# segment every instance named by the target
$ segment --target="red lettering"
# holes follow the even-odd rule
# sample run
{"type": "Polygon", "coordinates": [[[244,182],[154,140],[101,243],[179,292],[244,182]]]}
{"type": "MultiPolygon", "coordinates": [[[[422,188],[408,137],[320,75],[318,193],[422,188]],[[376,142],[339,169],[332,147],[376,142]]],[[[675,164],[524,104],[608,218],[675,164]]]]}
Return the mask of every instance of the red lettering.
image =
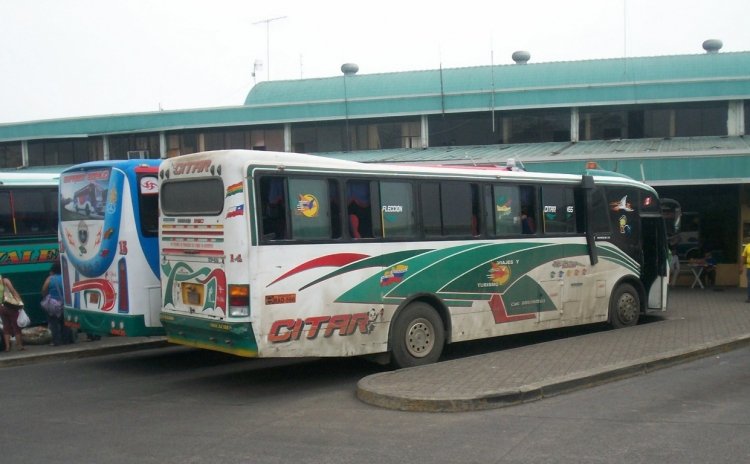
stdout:
{"type": "Polygon", "coordinates": [[[299,340],[302,331],[305,325],[305,321],[301,319],[297,319],[291,335],[291,339],[294,340],[299,340]]]}
{"type": "Polygon", "coordinates": [[[360,333],[364,334],[368,334],[368,328],[369,318],[367,313],[356,313],[358,314],[353,314],[347,330],[347,335],[350,335],[354,333],[356,328],[359,328],[360,333]]]}
{"type": "Polygon", "coordinates": [[[331,316],[330,320],[325,330],[324,337],[328,337],[332,336],[334,331],[338,330],[341,336],[347,335],[347,329],[352,316],[349,314],[342,314],[338,315],[331,316]]]}
{"type": "Polygon", "coordinates": [[[83,181],[85,178],[85,174],[68,174],[70,175],[66,175],[63,179],[63,183],[78,182],[83,181]]]}
{"type": "Polygon", "coordinates": [[[312,339],[316,338],[322,325],[332,319],[328,316],[319,316],[317,317],[310,317],[305,320],[306,324],[310,324],[310,328],[308,332],[307,338],[312,339]]]}
{"type": "Polygon", "coordinates": [[[286,319],[275,321],[272,325],[268,337],[269,342],[274,343],[285,342],[290,340],[292,334],[291,330],[292,330],[294,326],[296,321],[292,319],[286,319]],[[282,334],[282,330],[285,332],[282,334]]]}
{"type": "Polygon", "coordinates": [[[284,319],[273,322],[268,337],[268,341],[272,343],[278,343],[299,340],[307,326],[307,333],[306,338],[310,340],[315,339],[322,331],[324,337],[328,338],[338,331],[340,336],[346,336],[354,334],[358,331],[365,335],[369,334],[368,328],[369,322],[369,318],[367,313],[357,313],[355,314],[342,314],[331,316],[314,316],[303,319],[284,319]]]}

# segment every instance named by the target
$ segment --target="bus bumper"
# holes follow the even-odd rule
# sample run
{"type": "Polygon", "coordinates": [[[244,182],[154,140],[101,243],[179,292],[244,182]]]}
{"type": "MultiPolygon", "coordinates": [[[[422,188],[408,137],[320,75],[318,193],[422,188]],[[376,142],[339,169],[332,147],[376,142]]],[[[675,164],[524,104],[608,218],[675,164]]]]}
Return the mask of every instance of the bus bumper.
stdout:
{"type": "Polygon", "coordinates": [[[113,335],[116,336],[157,336],[164,335],[164,329],[161,327],[146,327],[143,315],[129,315],[113,313],[94,312],[86,310],[64,307],[64,322],[67,327],[80,330],[85,333],[103,336],[113,335]]]}
{"type": "Polygon", "coordinates": [[[193,347],[218,351],[244,357],[258,357],[258,349],[252,326],[247,322],[235,323],[211,320],[162,312],[160,318],[165,330],[168,342],[193,347]]]}

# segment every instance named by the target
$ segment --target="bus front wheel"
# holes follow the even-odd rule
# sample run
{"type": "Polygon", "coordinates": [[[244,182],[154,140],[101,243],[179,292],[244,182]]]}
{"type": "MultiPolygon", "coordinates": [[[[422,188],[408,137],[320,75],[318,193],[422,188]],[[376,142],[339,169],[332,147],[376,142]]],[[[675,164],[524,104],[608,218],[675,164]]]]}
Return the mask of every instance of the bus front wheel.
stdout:
{"type": "Polygon", "coordinates": [[[391,348],[393,365],[398,368],[410,367],[434,363],[440,358],[445,343],[445,335],[443,323],[437,312],[431,305],[421,302],[414,302],[405,307],[398,315],[392,328],[391,348]]]}
{"type": "Polygon", "coordinates": [[[638,321],[640,313],[640,298],[636,289],[631,284],[622,284],[617,287],[611,298],[609,310],[609,324],[614,328],[622,328],[636,325],[638,321]]]}

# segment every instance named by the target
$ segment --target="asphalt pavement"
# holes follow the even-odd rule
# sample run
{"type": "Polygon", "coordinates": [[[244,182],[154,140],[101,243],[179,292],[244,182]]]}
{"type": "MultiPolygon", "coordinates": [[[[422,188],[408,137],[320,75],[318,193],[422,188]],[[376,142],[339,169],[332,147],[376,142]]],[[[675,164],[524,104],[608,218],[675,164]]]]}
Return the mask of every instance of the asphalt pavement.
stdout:
{"type": "MultiPolygon", "coordinates": [[[[736,288],[704,289],[677,288],[670,291],[668,311],[644,318],[638,326],[617,330],[593,331],[578,335],[533,343],[473,356],[467,356],[421,367],[381,372],[365,377],[358,382],[356,394],[360,400],[373,405],[405,411],[453,412],[496,408],[534,400],[619,379],[647,373],[656,369],[750,345],[750,304],[745,302],[745,290],[736,288]]],[[[59,346],[26,344],[25,351],[0,352],[0,368],[39,362],[50,362],[169,346],[165,337],[105,337],[96,341],[86,341],[82,334],[74,344],[59,346]]]]}

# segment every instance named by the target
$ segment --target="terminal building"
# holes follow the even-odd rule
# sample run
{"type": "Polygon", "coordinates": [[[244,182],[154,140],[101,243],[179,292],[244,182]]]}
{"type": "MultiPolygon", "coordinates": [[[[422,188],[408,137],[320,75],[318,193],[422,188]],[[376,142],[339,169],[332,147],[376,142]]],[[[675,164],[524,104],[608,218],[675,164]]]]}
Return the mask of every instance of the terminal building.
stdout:
{"type": "Polygon", "coordinates": [[[717,285],[747,285],[736,270],[742,243],[750,243],[750,146],[745,135],[750,132],[750,52],[721,52],[718,39],[703,42],[704,52],[687,55],[534,63],[527,52],[513,53],[514,64],[359,75],[356,64],[346,63],[336,77],[261,82],[252,88],[242,106],[84,117],[0,124],[0,169],[72,164],[101,159],[165,158],[201,151],[233,148],[298,152],[368,162],[495,165],[514,159],[531,171],[581,173],[589,161],[652,185],[661,196],[678,200],[684,215],[679,247],[682,260],[697,257],[710,250],[718,260],[717,285]]]}

